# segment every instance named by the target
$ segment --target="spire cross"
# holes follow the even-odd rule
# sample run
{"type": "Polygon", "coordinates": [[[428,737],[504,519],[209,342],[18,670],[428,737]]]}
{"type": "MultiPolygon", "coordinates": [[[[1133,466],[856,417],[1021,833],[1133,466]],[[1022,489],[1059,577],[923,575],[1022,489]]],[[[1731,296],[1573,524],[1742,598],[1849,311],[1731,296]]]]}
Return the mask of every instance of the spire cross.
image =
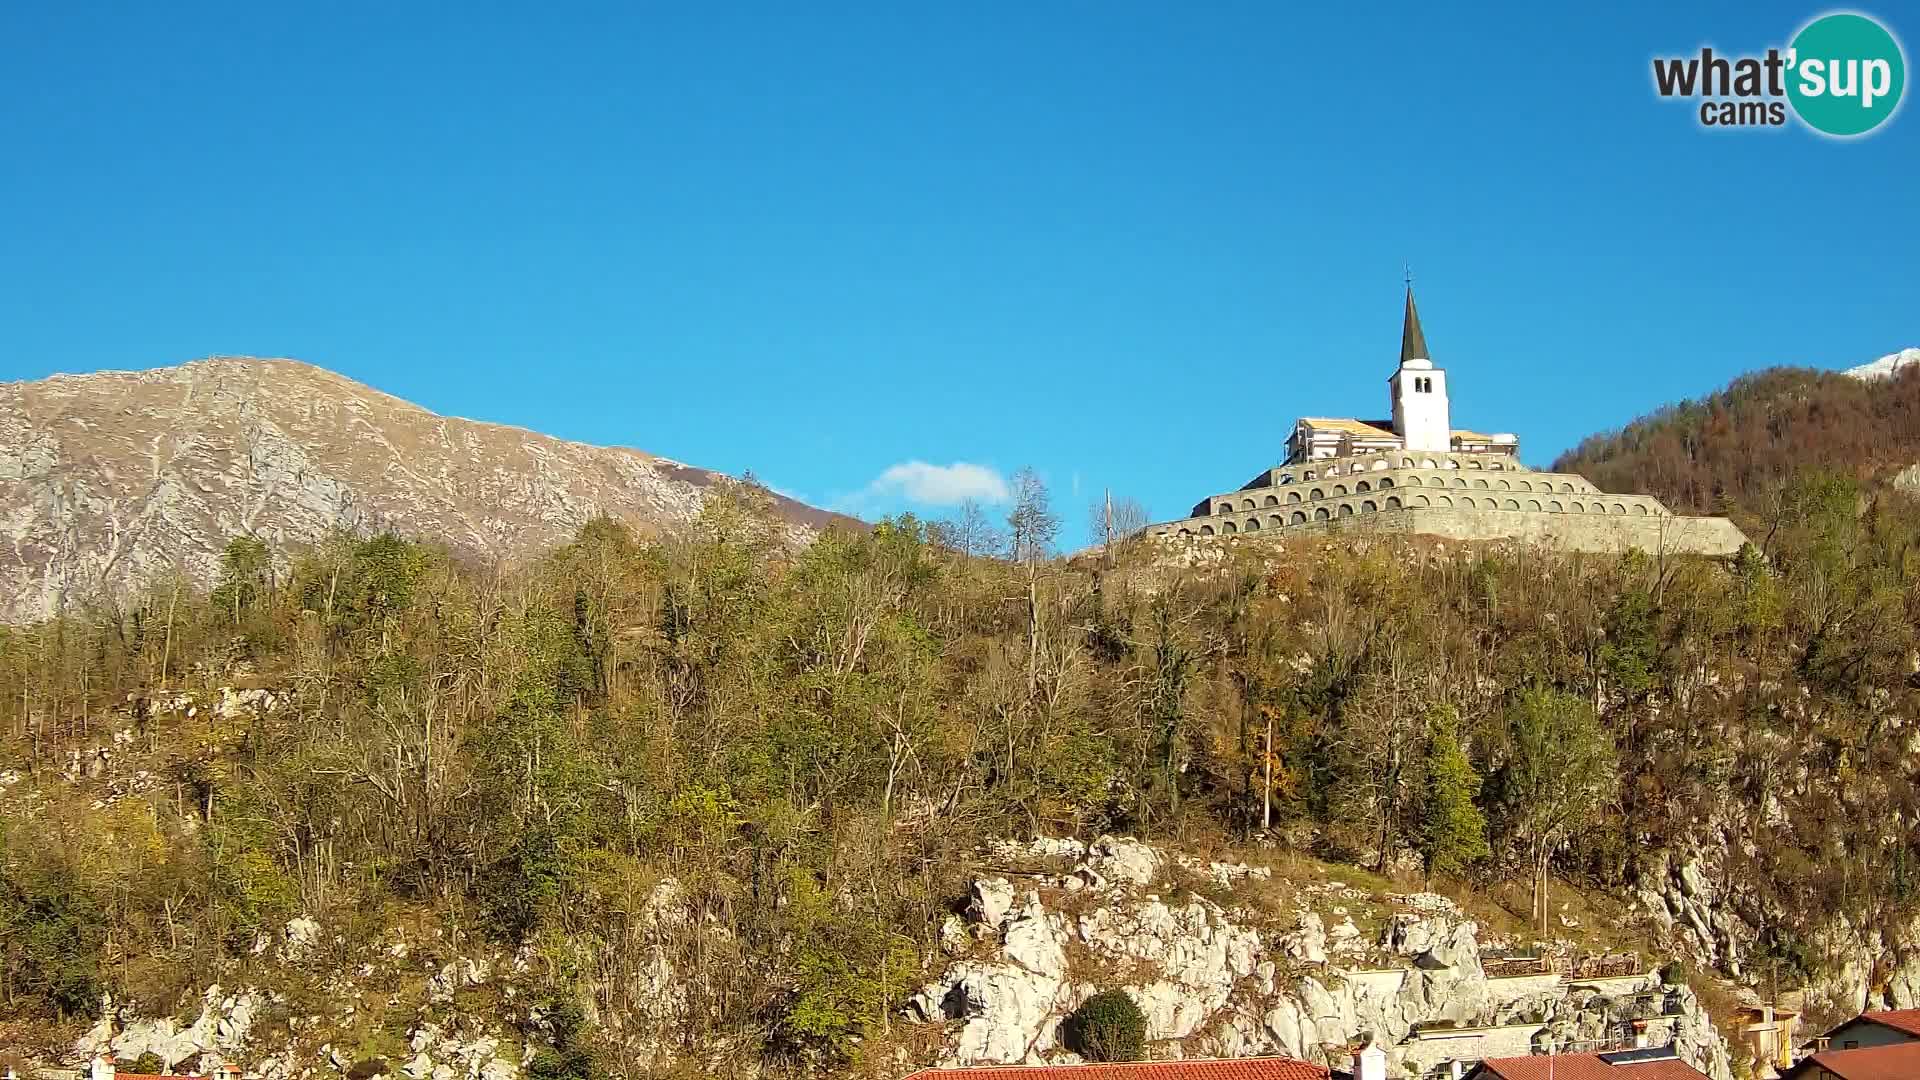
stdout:
{"type": "Polygon", "coordinates": [[[1410,267],[1410,264],[1406,264],[1404,278],[1406,286],[1410,291],[1413,279],[1410,267]]]}

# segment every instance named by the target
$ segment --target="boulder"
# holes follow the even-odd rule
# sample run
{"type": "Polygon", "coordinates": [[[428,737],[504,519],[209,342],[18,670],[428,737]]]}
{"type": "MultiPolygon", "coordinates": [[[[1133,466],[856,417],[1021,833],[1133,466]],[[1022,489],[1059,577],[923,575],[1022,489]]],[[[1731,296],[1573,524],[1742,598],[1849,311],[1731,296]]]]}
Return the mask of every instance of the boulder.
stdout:
{"type": "Polygon", "coordinates": [[[981,926],[996,931],[1001,928],[1016,899],[1015,890],[1008,880],[1002,877],[975,879],[972,885],[971,895],[967,911],[968,917],[981,926]]]}
{"type": "Polygon", "coordinates": [[[284,945],[281,954],[288,960],[300,960],[309,955],[321,937],[321,925],[312,918],[302,915],[294,918],[287,923],[284,929],[284,945]]]}
{"type": "Polygon", "coordinates": [[[1300,913],[1298,928],[1279,939],[1280,948],[1289,957],[1300,962],[1320,964],[1327,962],[1327,934],[1321,916],[1310,910],[1300,913]]]}
{"type": "Polygon", "coordinates": [[[1037,894],[1030,893],[1025,907],[1006,923],[1003,954],[1026,970],[1057,981],[1065,977],[1066,965],[1064,917],[1046,911],[1037,894]]]}
{"type": "Polygon", "coordinates": [[[1153,848],[1135,839],[1106,835],[1099,838],[1089,847],[1086,865],[1095,871],[1102,877],[1113,882],[1139,886],[1149,885],[1160,870],[1161,860],[1153,848]]]}

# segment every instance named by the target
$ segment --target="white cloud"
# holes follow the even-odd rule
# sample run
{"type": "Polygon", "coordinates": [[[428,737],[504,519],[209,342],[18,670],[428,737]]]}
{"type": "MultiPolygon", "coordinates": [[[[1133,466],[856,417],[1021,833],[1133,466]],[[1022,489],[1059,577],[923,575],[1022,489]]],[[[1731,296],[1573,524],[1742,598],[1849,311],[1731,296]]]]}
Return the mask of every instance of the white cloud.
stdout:
{"type": "Polygon", "coordinates": [[[859,500],[903,499],[914,504],[930,506],[953,506],[969,498],[992,504],[1008,502],[1010,494],[1006,480],[997,470],[987,466],[966,462],[938,465],[914,460],[892,465],[886,469],[859,494],[859,500]]]}

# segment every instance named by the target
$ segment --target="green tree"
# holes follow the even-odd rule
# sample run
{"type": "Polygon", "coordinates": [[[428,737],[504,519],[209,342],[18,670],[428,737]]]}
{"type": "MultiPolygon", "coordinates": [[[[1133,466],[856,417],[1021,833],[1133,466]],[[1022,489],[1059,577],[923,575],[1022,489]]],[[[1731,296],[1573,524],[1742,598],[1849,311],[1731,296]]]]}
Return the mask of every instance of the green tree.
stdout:
{"type": "Polygon", "coordinates": [[[1486,817],[1476,802],[1481,789],[1481,780],[1471,763],[1460,738],[1458,720],[1451,710],[1437,709],[1429,719],[1425,773],[1424,826],[1421,837],[1421,848],[1428,874],[1459,875],[1473,862],[1491,854],[1486,833],[1486,817]]]}
{"type": "Polygon", "coordinates": [[[1621,596],[1610,611],[1606,623],[1607,637],[1600,651],[1600,662],[1611,691],[1629,698],[1640,698],[1658,686],[1659,644],[1657,634],[1657,615],[1653,599],[1647,592],[1635,588],[1621,596]]]}
{"type": "Polygon", "coordinates": [[[1505,712],[1511,753],[1502,789],[1518,836],[1526,843],[1534,870],[1534,913],[1546,933],[1548,867],[1553,850],[1570,834],[1597,819],[1617,791],[1619,782],[1613,740],[1585,699],[1558,690],[1528,689],[1517,694],[1505,712]]]}
{"type": "Polygon", "coordinates": [[[794,988],[779,1026],[779,1035],[788,1048],[831,1061],[850,1060],[857,1039],[883,1024],[891,1003],[920,971],[912,942],[871,915],[827,894],[807,871],[793,870],[786,881],[787,907],[779,919],[794,943],[794,988]]]}
{"type": "Polygon", "coordinates": [[[0,990],[12,990],[20,995],[14,1008],[24,1014],[67,1018],[97,1010],[104,985],[101,967],[109,916],[98,898],[67,862],[65,849],[14,845],[15,835],[0,819],[0,956],[6,974],[0,977],[0,990]]]}
{"type": "Polygon", "coordinates": [[[212,594],[213,605],[224,614],[230,616],[233,626],[239,628],[243,614],[255,606],[267,590],[271,571],[271,556],[265,542],[254,536],[237,536],[230,540],[222,555],[219,583],[212,594]]]}

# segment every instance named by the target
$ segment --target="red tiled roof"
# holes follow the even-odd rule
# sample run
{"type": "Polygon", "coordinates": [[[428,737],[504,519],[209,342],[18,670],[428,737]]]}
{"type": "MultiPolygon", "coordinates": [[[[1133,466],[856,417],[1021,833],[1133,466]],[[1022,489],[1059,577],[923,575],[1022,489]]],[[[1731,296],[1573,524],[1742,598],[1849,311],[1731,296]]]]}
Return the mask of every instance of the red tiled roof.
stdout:
{"type": "Polygon", "coordinates": [[[907,1080],[1328,1080],[1329,1070],[1294,1058],[1260,1058],[1097,1064],[1070,1066],[996,1066],[925,1070],[908,1075],[907,1080]]]}
{"type": "Polygon", "coordinates": [[[1861,1014],[1860,1019],[1871,1021],[1909,1034],[1920,1036],[1920,1008],[1869,1012],[1861,1014]]]}
{"type": "Polygon", "coordinates": [[[1558,1054],[1551,1057],[1540,1055],[1483,1060],[1473,1075],[1498,1077],[1504,1080],[1573,1080],[1701,1080],[1705,1076],[1683,1061],[1671,1058],[1649,1061],[1606,1062],[1599,1054],[1558,1054]]]}
{"type": "MultiPolygon", "coordinates": [[[[1831,1050],[1815,1054],[1810,1060],[1828,1073],[1843,1080],[1912,1080],[1920,1075],[1920,1042],[1905,1042],[1876,1047],[1847,1050],[1831,1050]]],[[[1804,1061],[1791,1075],[1803,1075],[1804,1061]]],[[[1909,1014],[1916,1010],[1900,1010],[1909,1014]]]]}

